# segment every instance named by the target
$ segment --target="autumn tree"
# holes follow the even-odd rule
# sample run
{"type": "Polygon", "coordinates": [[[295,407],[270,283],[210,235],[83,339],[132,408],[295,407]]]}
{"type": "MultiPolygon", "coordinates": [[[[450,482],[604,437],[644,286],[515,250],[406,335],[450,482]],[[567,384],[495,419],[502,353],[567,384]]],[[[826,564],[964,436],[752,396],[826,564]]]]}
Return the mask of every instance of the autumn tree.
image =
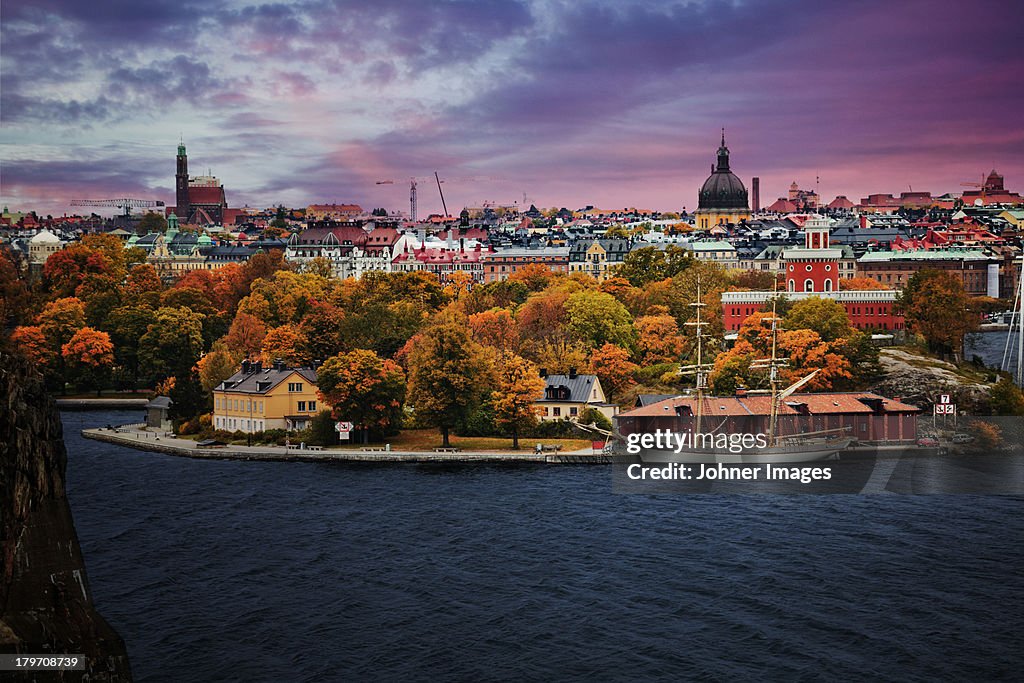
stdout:
{"type": "Polygon", "coordinates": [[[267,332],[261,347],[261,357],[264,362],[271,363],[279,360],[290,366],[299,366],[308,365],[311,359],[307,357],[303,338],[297,327],[290,325],[283,325],[267,332]]]}
{"type": "Polygon", "coordinates": [[[66,366],[82,386],[93,386],[99,396],[105,382],[109,379],[109,373],[114,361],[113,345],[108,334],[88,327],[83,327],[77,331],[62,348],[62,356],[66,366]]]}
{"type": "Polygon", "coordinates": [[[542,397],[546,385],[545,380],[540,377],[536,366],[529,361],[511,353],[504,353],[500,358],[498,365],[498,375],[497,386],[492,396],[495,423],[510,430],[512,435],[514,449],[519,449],[519,434],[521,430],[534,426],[538,419],[534,402],[542,397]]]}
{"type": "Polygon", "coordinates": [[[608,343],[631,348],[636,337],[632,317],[623,305],[612,296],[601,292],[581,291],[570,296],[566,302],[565,307],[568,319],[567,329],[573,337],[596,349],[608,343]]]}
{"type": "Polygon", "coordinates": [[[519,324],[522,337],[534,341],[564,339],[567,333],[568,315],[565,306],[569,297],[568,292],[553,290],[546,290],[530,296],[517,312],[516,317],[519,324]]]}
{"type": "Polygon", "coordinates": [[[341,308],[328,301],[311,301],[308,312],[302,319],[298,327],[303,340],[303,346],[308,357],[314,360],[324,360],[349,349],[342,331],[341,321],[345,318],[345,314],[341,308]]]}
{"type": "Polygon", "coordinates": [[[71,297],[88,275],[111,275],[112,265],[104,252],[87,247],[84,243],[74,243],[51,255],[43,266],[43,281],[48,290],[60,297],[71,297]]]}
{"type": "Polygon", "coordinates": [[[465,420],[487,393],[493,376],[490,360],[483,347],[470,338],[465,321],[451,316],[445,316],[421,335],[409,356],[409,372],[408,401],[414,409],[418,420],[441,429],[444,447],[449,447],[449,431],[465,420]]]}
{"type": "Polygon", "coordinates": [[[28,307],[31,299],[31,295],[25,281],[21,276],[21,264],[13,252],[5,245],[0,245],[0,329],[5,329],[10,325],[27,319],[28,307]]]}
{"type": "Polygon", "coordinates": [[[157,305],[159,301],[159,295],[164,287],[153,265],[147,263],[133,266],[130,270],[124,288],[125,294],[135,302],[144,300],[151,306],[157,305]]]}
{"type": "Polygon", "coordinates": [[[524,353],[540,368],[551,374],[567,374],[570,368],[583,368],[588,366],[591,349],[581,342],[563,339],[552,339],[529,345],[524,353]]]}
{"type": "Polygon", "coordinates": [[[733,286],[739,290],[754,291],[771,291],[778,283],[778,278],[775,271],[753,270],[745,270],[734,273],[731,277],[733,286]]]}
{"type": "Polygon", "coordinates": [[[592,354],[590,361],[590,371],[598,377],[609,401],[629,387],[633,382],[633,374],[638,367],[629,360],[630,354],[626,349],[607,342],[592,354]]]}
{"type": "Polygon", "coordinates": [[[317,370],[317,383],[321,400],[333,408],[333,417],[337,420],[350,421],[363,431],[363,442],[367,443],[371,429],[386,435],[394,432],[401,423],[402,407],[406,390],[406,380],[404,371],[395,361],[382,358],[372,351],[364,349],[357,349],[347,353],[341,353],[326,360],[317,370]]]}
{"type": "Polygon", "coordinates": [[[258,318],[243,312],[238,311],[225,338],[226,345],[231,350],[239,353],[248,358],[254,358],[262,351],[263,342],[267,334],[267,327],[258,318]]]}
{"type": "Polygon", "coordinates": [[[518,269],[508,277],[508,281],[512,282],[521,283],[531,292],[538,292],[544,290],[551,282],[555,275],[548,267],[538,263],[530,263],[518,269]]]}
{"type": "Polygon", "coordinates": [[[53,362],[55,354],[41,328],[37,326],[18,326],[12,332],[10,338],[10,346],[12,350],[28,359],[34,365],[40,368],[45,368],[53,362]]]}
{"type": "Polygon", "coordinates": [[[908,329],[923,336],[931,352],[941,355],[959,355],[963,346],[963,338],[967,333],[975,331],[979,325],[978,316],[969,314],[968,298],[960,279],[948,272],[926,269],[914,274],[896,300],[904,315],[908,329]]]}
{"type": "Polygon", "coordinates": [[[86,326],[85,308],[81,300],[73,297],[65,297],[48,303],[38,317],[37,321],[41,330],[46,337],[50,347],[54,352],[59,354],[64,344],[68,342],[76,332],[86,326]]]}
{"type": "Polygon", "coordinates": [[[639,359],[650,365],[678,361],[684,350],[684,341],[681,335],[676,321],[664,307],[654,307],[649,315],[643,316],[636,319],[634,324],[638,335],[637,350],[639,359]]]}
{"type": "Polygon", "coordinates": [[[204,391],[210,392],[217,386],[236,373],[243,358],[241,353],[230,350],[224,342],[217,342],[210,351],[203,356],[197,363],[197,368],[201,385],[204,391]]]}
{"type": "Polygon", "coordinates": [[[511,312],[505,309],[492,309],[492,310],[470,315],[468,319],[469,326],[475,340],[480,343],[494,348],[501,352],[515,351],[518,347],[520,339],[518,326],[511,312]]]}
{"type": "Polygon", "coordinates": [[[840,292],[850,290],[856,291],[873,290],[888,290],[892,288],[873,278],[865,276],[858,276],[851,278],[840,278],[838,283],[840,292]]]}

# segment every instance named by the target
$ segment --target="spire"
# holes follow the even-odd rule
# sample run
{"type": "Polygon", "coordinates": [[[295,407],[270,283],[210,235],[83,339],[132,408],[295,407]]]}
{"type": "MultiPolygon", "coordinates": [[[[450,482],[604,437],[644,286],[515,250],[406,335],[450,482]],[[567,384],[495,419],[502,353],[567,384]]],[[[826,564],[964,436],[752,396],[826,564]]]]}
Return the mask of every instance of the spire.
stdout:
{"type": "Polygon", "coordinates": [[[718,150],[718,162],[716,172],[729,172],[729,151],[725,143],[725,130],[723,126],[722,131],[721,144],[718,150]]]}

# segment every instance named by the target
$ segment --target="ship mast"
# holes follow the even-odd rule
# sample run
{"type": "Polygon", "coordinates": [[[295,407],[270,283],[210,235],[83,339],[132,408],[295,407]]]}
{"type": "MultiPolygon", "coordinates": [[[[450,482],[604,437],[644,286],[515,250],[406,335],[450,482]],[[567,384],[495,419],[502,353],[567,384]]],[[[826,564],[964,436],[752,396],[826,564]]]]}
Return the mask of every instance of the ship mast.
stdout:
{"type": "Polygon", "coordinates": [[[1024,388],[1024,255],[1022,254],[1021,265],[1018,270],[1018,286],[1007,332],[1006,342],[1000,370],[1008,371],[1010,366],[1010,346],[1015,328],[1018,337],[1017,342],[1017,364],[1014,376],[1017,385],[1024,388]]]}
{"type": "Polygon", "coordinates": [[[697,285],[696,300],[689,305],[696,310],[695,322],[686,322],[685,325],[695,327],[696,333],[696,364],[683,366],[679,370],[680,374],[694,374],[696,387],[696,407],[694,413],[694,425],[693,434],[700,434],[703,411],[704,393],[708,386],[707,382],[709,371],[714,366],[703,362],[702,341],[704,337],[703,328],[710,323],[701,320],[701,310],[708,305],[702,302],[701,293],[701,283],[698,276],[697,285]]]}
{"type": "Polygon", "coordinates": [[[751,369],[768,369],[771,395],[770,414],[768,440],[769,445],[773,444],[776,438],[778,416],[781,399],[779,388],[779,375],[778,368],[788,366],[788,360],[777,357],[777,335],[778,323],[782,321],[777,315],[777,297],[772,298],[772,317],[765,320],[771,323],[771,358],[758,360],[751,364],[751,369]]]}

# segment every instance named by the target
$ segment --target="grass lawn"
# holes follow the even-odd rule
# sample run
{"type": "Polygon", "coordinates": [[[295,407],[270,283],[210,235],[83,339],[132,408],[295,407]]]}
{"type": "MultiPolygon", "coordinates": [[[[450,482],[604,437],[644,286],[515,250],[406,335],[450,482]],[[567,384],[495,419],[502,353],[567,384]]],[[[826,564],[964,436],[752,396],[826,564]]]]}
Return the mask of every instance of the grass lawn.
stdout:
{"type": "MultiPolygon", "coordinates": [[[[389,438],[385,441],[391,444],[392,450],[405,451],[428,451],[441,446],[442,438],[439,429],[418,429],[416,430],[403,430],[397,435],[389,438]]],[[[462,437],[450,435],[449,439],[451,446],[469,451],[512,451],[512,438],[476,437],[462,437]]],[[[520,437],[520,451],[532,451],[537,443],[548,445],[562,445],[562,451],[571,451],[591,447],[591,441],[584,439],[568,439],[520,437]]],[[[332,448],[347,450],[356,450],[364,446],[358,443],[346,444],[332,448]]],[[[369,443],[368,447],[381,447],[383,443],[369,443]]]]}

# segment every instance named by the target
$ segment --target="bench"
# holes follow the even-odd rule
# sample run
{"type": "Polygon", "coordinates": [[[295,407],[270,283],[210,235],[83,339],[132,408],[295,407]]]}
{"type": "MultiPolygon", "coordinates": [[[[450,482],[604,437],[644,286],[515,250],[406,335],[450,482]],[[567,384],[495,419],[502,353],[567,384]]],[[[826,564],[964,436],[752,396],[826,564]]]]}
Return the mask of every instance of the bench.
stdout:
{"type": "Polygon", "coordinates": [[[542,452],[557,452],[561,450],[563,446],[556,444],[552,445],[542,445],[541,448],[542,452]]]}
{"type": "Polygon", "coordinates": [[[307,445],[306,450],[315,451],[323,451],[323,447],[321,446],[308,446],[307,445]]]}
{"type": "Polygon", "coordinates": [[[457,453],[461,451],[461,449],[453,447],[440,447],[432,449],[436,453],[457,453]]]}
{"type": "Polygon", "coordinates": [[[360,450],[363,452],[385,452],[387,449],[383,447],[362,447],[360,450]]]}

